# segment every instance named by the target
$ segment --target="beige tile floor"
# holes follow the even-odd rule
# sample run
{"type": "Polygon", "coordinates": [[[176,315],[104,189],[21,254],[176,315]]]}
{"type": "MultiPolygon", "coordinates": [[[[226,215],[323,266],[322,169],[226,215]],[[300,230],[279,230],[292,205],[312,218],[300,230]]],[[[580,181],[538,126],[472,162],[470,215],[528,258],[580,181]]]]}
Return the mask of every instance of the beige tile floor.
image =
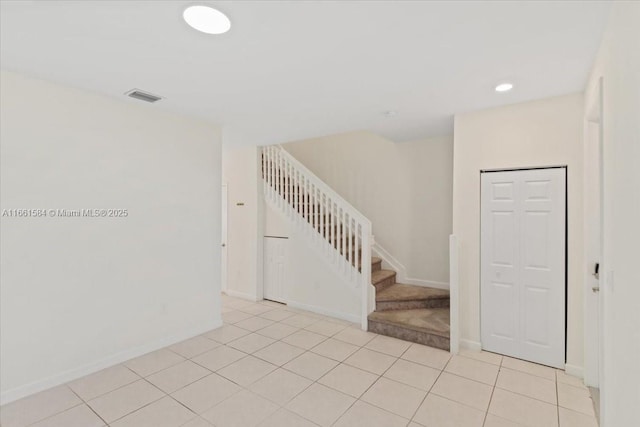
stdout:
{"type": "Polygon", "coordinates": [[[447,352],[361,331],[356,325],[266,301],[255,303],[223,296],[223,327],[72,382],[4,406],[0,410],[0,422],[3,427],[180,427],[295,427],[318,426],[363,427],[519,427],[597,427],[589,391],[579,380],[554,369],[490,353],[465,351],[453,357],[447,352]]]}

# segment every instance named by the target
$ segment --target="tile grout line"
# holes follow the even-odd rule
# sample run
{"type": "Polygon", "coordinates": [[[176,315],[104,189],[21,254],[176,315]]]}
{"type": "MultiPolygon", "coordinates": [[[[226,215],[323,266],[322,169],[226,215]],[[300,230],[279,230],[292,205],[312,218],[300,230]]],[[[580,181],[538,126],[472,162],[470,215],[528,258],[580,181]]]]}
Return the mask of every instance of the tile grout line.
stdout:
{"type": "MultiPolygon", "coordinates": [[[[448,365],[452,357],[452,356],[449,350],[449,357],[447,361],[440,371],[438,375],[425,395],[410,418],[410,424],[411,422],[415,422],[418,424],[414,419],[421,406],[423,405],[435,385],[448,365]]],[[[406,351],[401,355],[403,355],[408,351],[411,346],[408,347],[406,351]]]]}
{"type": "Polygon", "coordinates": [[[88,407],[90,411],[91,411],[101,420],[102,420],[105,426],[109,426],[108,425],[107,421],[94,410],[84,399],[80,396],[69,386],[68,387],[71,391],[73,393],[82,401],[82,404],[88,407]]]}
{"type": "Polygon", "coordinates": [[[559,393],[560,395],[559,391],[558,380],[557,382],[558,374],[556,370],[555,376],[555,380],[556,398],[556,404],[557,402],[556,409],[556,414],[558,426],[560,426],[560,418],[559,411],[560,413],[559,407],[560,409],[559,393]]]}
{"type": "MultiPolygon", "coordinates": [[[[272,343],[262,348],[265,348],[276,343],[277,342],[282,342],[286,344],[291,345],[297,348],[304,350],[304,352],[303,353],[287,362],[288,363],[293,360],[294,360],[311,351],[311,349],[316,347],[316,346],[321,344],[328,340],[328,339],[332,337],[328,337],[324,335],[315,333],[316,332],[306,330],[305,328],[321,321],[323,319],[318,319],[318,322],[315,322],[306,326],[307,327],[299,327],[291,325],[284,323],[281,321],[276,321],[271,325],[270,325],[252,332],[262,336],[264,335],[259,334],[259,331],[268,327],[271,326],[276,323],[280,323],[289,326],[293,328],[297,328],[297,330],[286,336],[278,340],[276,340],[272,343]],[[308,349],[299,347],[292,344],[287,343],[281,340],[302,330],[303,330],[323,336],[324,340],[308,349]]],[[[242,388],[242,390],[245,390],[251,393],[255,393],[249,389],[249,387],[274,372],[278,369],[282,369],[293,374],[300,376],[300,375],[285,368],[284,365],[280,366],[273,364],[268,361],[264,362],[269,363],[277,367],[273,370],[258,379],[250,384],[246,387],[242,385],[238,384],[219,374],[217,374],[217,371],[212,372],[232,382],[242,388]]],[[[316,382],[318,381],[316,380],[312,380],[306,377],[302,376],[301,377],[311,381],[311,383],[306,387],[300,391],[285,403],[285,405],[281,405],[280,404],[269,399],[265,399],[272,403],[276,404],[279,408],[278,410],[280,409],[287,410],[286,405],[312,386],[312,385],[317,383],[318,384],[322,386],[322,384],[316,382]]],[[[232,395],[208,409],[206,410],[209,410],[214,408],[233,397],[234,396],[241,391],[238,391],[232,395]]],[[[228,366],[239,361],[240,360],[244,359],[248,356],[250,356],[254,354],[252,353],[253,354],[248,354],[244,357],[233,362],[219,369],[223,369],[228,366]]],[[[338,362],[336,366],[326,373],[319,378],[317,379],[321,379],[323,377],[340,364],[342,362],[338,362]]],[[[295,414],[306,420],[314,424],[316,423],[312,421],[299,414],[295,414]]],[[[228,346],[228,344],[234,341],[236,340],[234,340],[230,341],[230,342],[222,344],[224,346],[228,346]]],[[[340,331],[336,332],[336,334],[349,327],[350,326],[347,326],[340,331]]],[[[344,393],[341,392],[337,390],[334,391],[338,392],[344,395],[344,393]]],[[[256,352],[261,350],[262,349],[257,349],[256,352]]],[[[265,397],[259,395],[257,395],[263,398],[265,397]]],[[[255,357],[259,359],[258,356],[253,356],[255,357]]],[[[317,355],[319,356],[324,357],[326,356],[317,355]]],[[[237,338],[240,339],[244,337],[242,337],[237,338]]],[[[312,352],[311,353],[318,355],[317,354],[312,352]]],[[[241,328],[240,326],[237,327],[241,328]]],[[[348,395],[345,394],[347,397],[348,395]]],[[[343,414],[339,415],[342,416],[343,414]]],[[[255,317],[257,316],[252,316],[255,317]]],[[[294,316],[289,316],[292,317],[294,316]]],[[[282,319],[285,320],[287,319],[282,319]]],[[[244,335],[247,336],[249,335],[244,335]]],[[[229,347],[232,348],[234,347],[229,347]]]]}
{"type": "MultiPolygon", "coordinates": [[[[110,424],[116,422],[149,406],[168,396],[165,392],[161,390],[154,385],[152,384],[144,378],[142,378],[142,380],[159,391],[164,395],[160,397],[145,404],[140,407],[121,416],[113,420],[109,423],[106,424],[108,425],[112,425],[110,424]]],[[[100,418],[104,420],[102,417],[100,418]]]]}
{"type": "Polygon", "coordinates": [[[498,372],[495,379],[491,392],[490,398],[487,406],[487,410],[485,411],[483,423],[482,425],[485,426],[486,424],[489,413],[489,409],[491,405],[493,398],[494,393],[497,386],[497,382],[502,368],[502,364],[503,358],[501,358],[500,365],[498,365],[498,372]]]}
{"type": "MultiPolygon", "coordinates": [[[[396,357],[396,360],[380,375],[373,373],[379,377],[357,398],[355,398],[354,402],[340,415],[332,425],[332,426],[339,421],[341,417],[354,406],[356,402],[361,401],[361,397],[365,395],[384,375],[401,357],[411,346],[410,344],[402,353],[400,356],[396,357]]],[[[404,419],[404,417],[398,415],[378,406],[365,401],[362,402],[373,406],[388,413],[398,416],[404,419]]],[[[363,346],[360,347],[360,349],[365,348],[366,345],[378,337],[375,337],[363,346]]],[[[385,355],[390,356],[390,355],[383,353],[377,352],[385,355]]],[[[376,351],[368,348],[367,349],[371,351],[376,351]]],[[[377,334],[377,336],[381,336],[383,335],[377,334]]],[[[409,423],[412,421],[409,419],[409,423]]],[[[365,372],[370,372],[369,370],[365,372]]],[[[365,371],[364,369],[361,370],[365,371]]],[[[346,366],[352,366],[348,365],[346,366]]],[[[357,368],[353,366],[352,367],[357,368]]]]}
{"type": "MultiPolygon", "coordinates": [[[[118,418],[113,422],[118,421],[157,402],[165,397],[169,398],[196,415],[190,419],[202,418],[200,415],[190,409],[171,395],[196,382],[215,374],[220,377],[230,381],[238,386],[240,390],[213,406],[214,407],[234,396],[242,390],[253,393],[249,388],[253,384],[279,369],[298,375],[297,373],[290,371],[282,365],[274,364],[257,356],[252,355],[262,349],[279,342],[290,345],[282,340],[300,331],[304,331],[322,336],[323,340],[309,348],[303,348],[293,345],[295,347],[304,351],[299,356],[295,357],[287,362],[288,363],[307,353],[311,353],[318,356],[337,362],[335,366],[323,374],[317,379],[312,381],[309,385],[299,392],[283,405],[275,402],[279,409],[287,410],[286,405],[314,384],[318,384],[343,395],[354,399],[351,405],[344,411],[340,414],[334,423],[338,421],[360,398],[370,390],[372,386],[378,382],[381,378],[401,384],[421,392],[426,391],[404,383],[393,380],[384,376],[399,360],[406,360],[401,357],[412,347],[412,343],[398,356],[392,355],[367,347],[372,341],[384,335],[374,334],[372,338],[360,345],[354,344],[350,342],[334,337],[350,328],[359,329],[355,328],[356,324],[341,322],[332,322],[324,318],[324,315],[314,316],[306,316],[316,321],[302,327],[291,325],[283,322],[286,320],[297,315],[305,316],[306,311],[290,311],[293,315],[275,322],[260,315],[276,310],[275,308],[259,313],[249,313],[245,312],[240,309],[233,308],[230,312],[236,311],[249,315],[249,317],[234,323],[223,324],[222,326],[233,325],[248,332],[247,336],[253,334],[257,334],[265,338],[259,331],[273,325],[278,324],[286,325],[296,329],[296,330],[278,339],[266,336],[266,337],[275,341],[266,346],[262,347],[251,353],[233,347],[228,344],[243,338],[239,337],[226,343],[222,343],[206,336],[206,332],[182,341],[187,341],[194,338],[200,337],[219,345],[211,349],[203,351],[187,357],[170,348],[177,343],[154,351],[167,350],[172,354],[179,356],[182,360],[151,373],[145,376],[140,375],[125,364],[131,360],[127,361],[112,366],[120,366],[133,373],[137,377],[133,381],[93,397],[89,400],[85,400],[72,390],[68,383],[63,384],[82,402],[77,405],[46,417],[36,423],[78,406],[85,405],[101,420],[106,424],[109,424],[98,414],[97,414],[89,404],[90,401],[97,399],[121,389],[141,380],[160,392],[160,397],[118,418]],[[376,376],[376,380],[358,397],[354,397],[334,388],[317,382],[333,371],[342,364],[357,369],[361,369],[360,367],[348,365],[344,362],[361,349],[365,349],[382,355],[394,357],[394,362],[380,374],[372,373],[376,376]],[[166,392],[153,384],[147,377],[155,375],[172,368],[186,361],[188,361],[204,369],[209,373],[202,377],[188,383],[170,393],[166,392]],[[265,375],[248,385],[246,387],[231,380],[218,373],[221,370],[235,363],[248,358],[249,355],[257,359],[262,360],[276,367],[265,375]],[[238,351],[244,354],[241,358],[227,364],[214,371],[192,360],[206,353],[212,351],[221,346],[238,351]],[[333,339],[345,344],[353,345],[357,348],[342,360],[338,360],[313,352],[314,349],[331,339],[333,339]],[[343,327],[330,335],[320,334],[307,328],[324,321],[343,327]],[[256,330],[249,330],[235,324],[253,318],[258,318],[262,320],[267,320],[272,323],[256,330]]],[[[440,370],[437,378],[426,392],[425,397],[431,392],[431,390],[444,370],[444,368],[440,370]]],[[[397,416],[398,415],[376,405],[372,405],[383,411],[397,416]]],[[[449,363],[451,356],[446,363],[449,363]]],[[[363,371],[371,373],[370,371],[364,370],[363,371]]],[[[429,365],[425,365],[431,368],[433,368],[429,365]]]]}
{"type": "MultiPolygon", "coordinates": [[[[336,420],[331,424],[334,425],[339,421],[342,416],[351,409],[356,402],[361,401],[361,397],[382,377],[400,358],[411,346],[409,345],[403,352],[400,356],[396,357],[396,361],[385,370],[381,375],[344,363],[351,356],[361,349],[365,348],[371,351],[389,356],[388,354],[379,352],[375,350],[367,348],[366,345],[381,335],[375,334],[376,336],[371,339],[362,345],[363,346],[354,345],[359,348],[353,352],[349,355],[342,361],[337,361],[328,357],[318,354],[311,350],[324,343],[334,336],[338,334],[351,326],[347,326],[329,337],[325,336],[325,340],[310,348],[304,352],[310,352],[318,356],[323,357],[338,362],[336,365],[317,379],[316,380],[312,380],[306,377],[302,377],[312,381],[312,383],[304,389],[299,392],[287,402],[287,404],[293,400],[309,388],[314,384],[326,387],[334,391],[354,399],[354,402],[340,414],[336,420]],[[354,397],[332,387],[323,384],[318,382],[319,380],[323,378],[338,367],[338,366],[343,365],[364,371],[377,376],[376,381],[373,382],[366,390],[361,393],[359,397],[354,397]]],[[[377,408],[393,415],[398,415],[387,411],[387,410],[374,405],[377,408]]],[[[300,375],[289,370],[282,365],[281,368],[296,375],[300,375]]],[[[293,359],[294,360],[304,355],[304,353],[299,356],[293,359]]],[[[299,328],[299,330],[305,329],[306,328],[299,328]]],[[[287,409],[283,405],[282,408],[287,409]]],[[[337,340],[343,342],[345,341],[339,340],[337,340]]],[[[363,401],[362,401],[364,403],[368,403],[363,401]]],[[[308,419],[303,417],[301,418],[308,419]]],[[[314,331],[307,331],[310,332],[314,331]]]]}

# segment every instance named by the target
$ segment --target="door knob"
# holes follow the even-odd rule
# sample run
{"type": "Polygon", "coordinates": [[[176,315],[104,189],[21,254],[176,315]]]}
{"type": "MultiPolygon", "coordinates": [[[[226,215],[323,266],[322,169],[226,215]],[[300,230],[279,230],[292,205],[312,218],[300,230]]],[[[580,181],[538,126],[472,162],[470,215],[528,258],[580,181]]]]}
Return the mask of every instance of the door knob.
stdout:
{"type": "Polygon", "coordinates": [[[224,243],[223,242],[221,246],[223,247],[226,247],[226,244],[224,243]]]}

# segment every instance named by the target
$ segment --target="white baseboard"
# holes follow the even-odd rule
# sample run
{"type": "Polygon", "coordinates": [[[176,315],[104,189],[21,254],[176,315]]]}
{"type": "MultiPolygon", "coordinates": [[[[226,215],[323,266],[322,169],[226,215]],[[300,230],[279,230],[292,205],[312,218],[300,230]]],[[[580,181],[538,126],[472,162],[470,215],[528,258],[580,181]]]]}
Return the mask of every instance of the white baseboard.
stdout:
{"type": "Polygon", "coordinates": [[[234,290],[230,289],[228,289],[224,291],[226,295],[243,299],[248,300],[254,302],[258,301],[258,298],[254,295],[234,290]]]}
{"type": "Polygon", "coordinates": [[[382,259],[384,263],[388,265],[392,269],[396,271],[398,278],[402,277],[406,277],[406,267],[390,254],[387,250],[380,246],[380,244],[376,242],[372,248],[372,254],[382,259]]]}
{"type": "Polygon", "coordinates": [[[480,351],[482,350],[482,346],[480,342],[478,342],[466,339],[460,339],[459,345],[461,349],[465,349],[473,351],[480,351]]]}
{"type": "Polygon", "coordinates": [[[386,266],[395,271],[396,271],[396,279],[398,283],[442,289],[449,290],[449,283],[429,280],[408,277],[406,267],[386,250],[377,243],[372,248],[372,254],[382,259],[386,266]]]}
{"type": "Polygon", "coordinates": [[[2,405],[77,379],[145,354],[185,340],[222,326],[222,320],[219,319],[204,325],[200,324],[191,328],[186,332],[169,337],[166,337],[154,342],[130,349],[61,373],[50,376],[50,377],[8,390],[4,392],[0,395],[0,405],[2,405]]]}
{"type": "Polygon", "coordinates": [[[402,283],[419,286],[448,290],[450,289],[449,283],[427,280],[405,277],[397,280],[402,283]]]}
{"type": "Polygon", "coordinates": [[[565,364],[565,373],[572,376],[577,377],[582,379],[584,376],[584,370],[582,366],[580,366],[569,364],[565,364]]]}
{"type": "Polygon", "coordinates": [[[294,308],[304,310],[323,315],[355,323],[360,324],[361,320],[359,315],[352,314],[330,310],[322,307],[310,305],[293,301],[287,301],[287,305],[294,308]]]}

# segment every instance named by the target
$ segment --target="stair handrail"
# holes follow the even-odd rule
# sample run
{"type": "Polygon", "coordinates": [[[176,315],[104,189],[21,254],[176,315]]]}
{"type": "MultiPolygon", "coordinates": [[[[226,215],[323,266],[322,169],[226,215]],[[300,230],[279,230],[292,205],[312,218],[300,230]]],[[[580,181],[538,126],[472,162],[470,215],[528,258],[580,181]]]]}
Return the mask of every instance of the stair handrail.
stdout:
{"type": "MultiPolygon", "coordinates": [[[[291,167],[295,172],[294,181],[300,175],[314,187],[314,198],[319,195],[315,191],[319,191],[321,199],[313,201],[323,206],[326,200],[331,200],[332,216],[334,204],[342,210],[339,220],[343,216],[349,219],[348,231],[351,231],[351,221],[355,221],[355,244],[349,234],[349,242],[348,246],[341,230],[348,227],[341,223],[324,224],[324,227],[338,225],[341,231],[338,239],[343,241],[334,247],[335,242],[327,240],[327,236],[323,236],[324,246],[330,250],[332,257],[340,257],[351,265],[354,261],[354,255],[347,255],[347,249],[349,254],[355,253],[355,276],[353,267],[339,271],[350,281],[361,286],[361,326],[363,330],[367,330],[367,317],[375,308],[375,293],[371,284],[371,248],[373,244],[372,225],[370,220],[280,145],[262,146],[261,153],[262,174],[265,194],[270,191],[271,201],[275,202],[275,192],[284,190],[284,194],[278,193],[277,200],[279,209],[288,213],[294,213],[293,204],[284,206],[291,194],[286,192],[287,185],[291,190],[291,176],[287,175],[283,178],[282,166],[288,171],[291,167]],[[265,164],[277,161],[277,170],[265,169],[265,164]],[[358,240],[358,225],[360,229],[360,240],[358,240]],[[275,172],[277,176],[271,176],[275,172]]],[[[322,207],[315,213],[315,206],[312,215],[322,216],[322,207]]],[[[304,218],[304,214],[295,210],[296,217],[304,218]]],[[[327,234],[336,237],[335,231],[329,233],[325,231],[319,234],[327,234]]],[[[308,210],[312,202],[304,202],[308,210]]],[[[300,200],[297,200],[296,210],[299,208],[300,200]]],[[[310,213],[307,209],[307,220],[310,213]]],[[[301,194],[298,188],[297,195],[301,194]]],[[[314,228],[319,224],[313,224],[314,228]]]]}

